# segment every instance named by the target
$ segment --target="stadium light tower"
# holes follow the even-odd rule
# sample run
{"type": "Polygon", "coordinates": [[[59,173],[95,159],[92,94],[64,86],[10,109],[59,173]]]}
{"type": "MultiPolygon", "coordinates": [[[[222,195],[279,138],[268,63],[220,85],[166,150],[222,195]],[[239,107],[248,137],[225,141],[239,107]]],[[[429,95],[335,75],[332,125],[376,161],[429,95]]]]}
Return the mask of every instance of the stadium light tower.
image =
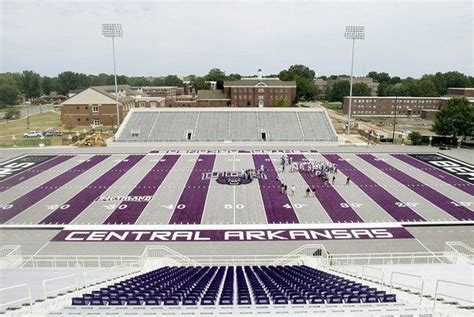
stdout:
{"type": "Polygon", "coordinates": [[[113,63],[114,75],[115,88],[116,110],[117,120],[116,124],[118,129],[120,123],[120,118],[118,98],[118,93],[117,78],[116,71],[115,50],[114,39],[117,37],[123,37],[122,25],[120,24],[112,23],[114,24],[102,24],[102,33],[104,37],[112,38],[113,63]]]}
{"type": "Polygon", "coordinates": [[[351,122],[352,112],[352,100],[353,78],[354,55],[355,45],[355,40],[365,40],[365,26],[346,26],[345,33],[344,35],[346,39],[351,39],[353,43],[352,44],[352,58],[351,63],[350,86],[349,106],[348,117],[348,127],[347,134],[350,135],[351,122]]]}

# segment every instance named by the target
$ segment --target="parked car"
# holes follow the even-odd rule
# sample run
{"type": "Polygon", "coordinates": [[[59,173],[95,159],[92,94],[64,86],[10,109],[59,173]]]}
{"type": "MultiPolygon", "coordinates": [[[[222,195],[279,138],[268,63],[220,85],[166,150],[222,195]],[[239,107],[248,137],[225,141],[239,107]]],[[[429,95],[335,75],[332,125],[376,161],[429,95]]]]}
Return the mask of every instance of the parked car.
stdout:
{"type": "Polygon", "coordinates": [[[42,137],[43,135],[41,131],[27,131],[29,132],[25,132],[23,135],[24,138],[29,138],[42,137]]]}
{"type": "Polygon", "coordinates": [[[47,128],[47,129],[43,131],[44,136],[61,136],[63,133],[59,130],[55,128],[47,128]]]}
{"type": "Polygon", "coordinates": [[[54,102],[53,104],[53,108],[57,109],[61,107],[60,106],[59,102],[54,102]]]}

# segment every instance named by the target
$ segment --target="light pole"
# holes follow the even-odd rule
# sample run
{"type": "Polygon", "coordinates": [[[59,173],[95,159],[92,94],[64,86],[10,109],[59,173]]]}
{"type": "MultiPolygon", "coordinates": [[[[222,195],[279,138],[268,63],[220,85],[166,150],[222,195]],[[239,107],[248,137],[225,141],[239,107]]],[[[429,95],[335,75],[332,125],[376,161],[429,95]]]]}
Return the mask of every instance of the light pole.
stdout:
{"type": "Polygon", "coordinates": [[[106,37],[112,38],[113,63],[114,74],[115,90],[116,107],[117,123],[117,129],[120,124],[119,102],[118,101],[118,91],[116,71],[115,51],[115,47],[114,42],[115,37],[123,37],[122,25],[114,23],[115,24],[102,24],[102,34],[106,37]]]}
{"type": "Polygon", "coordinates": [[[345,33],[344,35],[346,39],[351,39],[353,43],[352,44],[352,55],[351,64],[350,85],[349,100],[348,127],[347,134],[350,135],[351,122],[352,112],[352,99],[353,77],[354,56],[355,44],[355,40],[359,39],[362,40],[365,38],[365,26],[346,26],[345,33]]]}
{"type": "Polygon", "coordinates": [[[395,144],[395,140],[396,124],[396,120],[397,114],[398,108],[397,110],[398,102],[398,95],[397,93],[395,97],[394,114],[393,131],[393,138],[392,143],[395,144]]]}

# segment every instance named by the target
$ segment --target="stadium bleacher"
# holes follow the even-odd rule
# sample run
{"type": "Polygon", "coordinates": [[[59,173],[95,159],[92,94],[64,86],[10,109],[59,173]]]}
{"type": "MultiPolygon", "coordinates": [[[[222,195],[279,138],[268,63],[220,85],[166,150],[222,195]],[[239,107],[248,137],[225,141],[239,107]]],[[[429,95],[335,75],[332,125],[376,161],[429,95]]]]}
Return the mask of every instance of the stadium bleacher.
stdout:
{"type": "Polygon", "coordinates": [[[349,280],[342,277],[306,266],[239,266],[219,267],[164,267],[91,292],[79,297],[72,298],[72,305],[125,305],[129,306],[144,305],[246,305],[250,304],[267,305],[271,303],[276,305],[291,304],[337,304],[348,303],[352,304],[381,302],[388,303],[396,302],[396,295],[349,280]],[[234,292],[234,284],[239,286],[234,292]]]}
{"type": "Polygon", "coordinates": [[[116,135],[116,140],[120,142],[147,142],[180,141],[283,141],[309,141],[334,142],[338,139],[325,110],[321,109],[290,108],[286,109],[201,109],[132,109],[128,114],[116,135]]]}

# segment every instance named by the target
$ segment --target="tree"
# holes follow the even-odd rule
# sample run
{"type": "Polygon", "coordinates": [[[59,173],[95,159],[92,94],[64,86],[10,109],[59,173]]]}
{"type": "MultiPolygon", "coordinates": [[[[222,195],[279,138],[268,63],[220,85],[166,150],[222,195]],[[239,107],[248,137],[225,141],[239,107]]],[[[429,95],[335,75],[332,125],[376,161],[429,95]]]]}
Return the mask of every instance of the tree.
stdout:
{"type": "Polygon", "coordinates": [[[423,79],[418,82],[418,88],[420,95],[421,96],[425,96],[434,97],[439,95],[438,92],[437,88],[434,82],[430,79],[423,79]]]}
{"type": "Polygon", "coordinates": [[[371,96],[371,89],[367,84],[363,83],[356,83],[354,84],[353,85],[353,96],[371,96]]]}
{"type": "Polygon", "coordinates": [[[43,76],[41,80],[41,84],[42,90],[45,95],[49,95],[53,89],[53,81],[50,77],[46,76],[43,76]]]}
{"type": "Polygon", "coordinates": [[[297,77],[308,80],[313,81],[315,76],[315,72],[306,66],[298,64],[290,66],[288,70],[284,70],[280,72],[278,76],[280,80],[287,81],[296,80],[297,77]]]}
{"type": "Polygon", "coordinates": [[[197,91],[201,90],[205,90],[210,89],[210,84],[202,77],[198,77],[194,76],[190,81],[191,86],[197,91]]]}
{"type": "Polygon", "coordinates": [[[452,135],[455,137],[460,136],[470,136],[474,131],[474,107],[470,105],[468,100],[465,98],[454,98],[449,100],[445,106],[437,114],[432,129],[436,133],[443,136],[452,135]]]}
{"type": "Polygon", "coordinates": [[[335,83],[329,91],[328,89],[327,98],[328,100],[332,102],[339,101],[339,102],[343,102],[343,100],[344,96],[348,96],[349,94],[350,86],[350,82],[346,80],[344,80],[335,83]]]}
{"type": "Polygon", "coordinates": [[[384,72],[378,73],[374,71],[372,71],[368,73],[367,77],[369,77],[378,82],[379,83],[389,83],[391,82],[391,78],[389,74],[384,72]]]}
{"type": "Polygon", "coordinates": [[[287,99],[280,97],[276,100],[276,105],[279,107],[289,107],[290,104],[289,103],[287,99]]]}
{"type": "Polygon", "coordinates": [[[2,117],[6,120],[17,119],[20,117],[20,110],[15,108],[11,108],[13,109],[8,109],[4,115],[4,117],[2,117]]]}
{"type": "Polygon", "coordinates": [[[1,85],[0,86],[0,106],[13,105],[15,104],[18,96],[18,89],[14,86],[7,84],[3,84],[1,85]]]}
{"type": "Polygon", "coordinates": [[[174,86],[183,87],[184,85],[182,80],[175,75],[167,75],[163,80],[164,87],[165,86],[174,86]]]}
{"type": "Polygon", "coordinates": [[[223,89],[223,84],[225,79],[226,81],[226,76],[224,71],[223,71],[218,68],[214,68],[210,70],[207,75],[204,76],[205,81],[215,81],[217,82],[216,87],[217,85],[217,89],[223,89]]]}
{"type": "Polygon", "coordinates": [[[411,141],[412,145],[420,145],[422,142],[422,135],[417,131],[413,131],[408,135],[408,139],[411,141]]]}
{"type": "Polygon", "coordinates": [[[236,81],[241,79],[242,78],[240,74],[236,73],[235,73],[228,75],[225,79],[229,81],[236,81]]]}
{"type": "Polygon", "coordinates": [[[23,71],[22,75],[23,87],[25,93],[25,97],[28,99],[35,98],[39,97],[41,94],[41,79],[40,75],[32,71],[23,71]]]}
{"type": "Polygon", "coordinates": [[[315,100],[313,99],[321,93],[321,92],[320,88],[316,85],[315,85],[313,81],[299,77],[296,77],[295,79],[297,87],[296,90],[296,94],[298,99],[307,100],[315,100]]]}
{"type": "Polygon", "coordinates": [[[58,75],[57,88],[58,93],[65,95],[67,95],[70,90],[72,90],[77,89],[76,74],[70,71],[66,71],[58,75]]]}
{"type": "Polygon", "coordinates": [[[318,86],[317,87],[314,83],[315,72],[306,66],[302,65],[292,65],[286,70],[281,71],[278,76],[280,80],[285,81],[295,81],[297,86],[296,93],[298,99],[307,100],[313,100],[321,92],[318,86]]]}

